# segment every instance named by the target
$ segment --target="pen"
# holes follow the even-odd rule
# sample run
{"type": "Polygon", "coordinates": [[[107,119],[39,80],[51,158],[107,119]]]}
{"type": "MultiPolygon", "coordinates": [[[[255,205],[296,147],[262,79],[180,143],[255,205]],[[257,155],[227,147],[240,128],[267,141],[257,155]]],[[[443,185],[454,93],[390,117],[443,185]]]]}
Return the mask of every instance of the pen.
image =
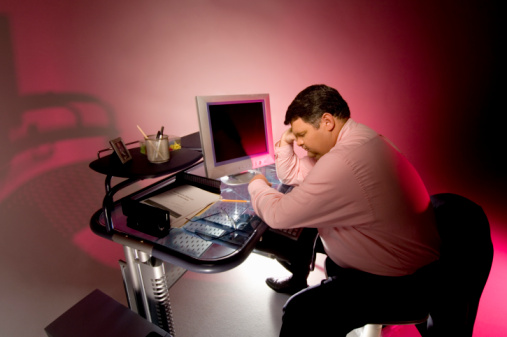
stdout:
{"type": "Polygon", "coordinates": [[[250,201],[248,200],[240,200],[226,199],[222,199],[219,201],[226,202],[242,202],[246,203],[250,201]]]}

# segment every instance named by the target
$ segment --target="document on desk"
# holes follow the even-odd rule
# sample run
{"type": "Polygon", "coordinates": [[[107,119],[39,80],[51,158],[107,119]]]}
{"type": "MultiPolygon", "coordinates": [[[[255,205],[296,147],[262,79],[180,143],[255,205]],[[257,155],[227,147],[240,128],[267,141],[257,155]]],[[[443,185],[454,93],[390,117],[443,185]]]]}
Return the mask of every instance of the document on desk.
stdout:
{"type": "Polygon", "coordinates": [[[190,185],[182,185],[155,196],[143,201],[145,203],[157,207],[170,211],[171,228],[180,228],[190,219],[207,207],[220,199],[220,195],[212,193],[190,185]]]}

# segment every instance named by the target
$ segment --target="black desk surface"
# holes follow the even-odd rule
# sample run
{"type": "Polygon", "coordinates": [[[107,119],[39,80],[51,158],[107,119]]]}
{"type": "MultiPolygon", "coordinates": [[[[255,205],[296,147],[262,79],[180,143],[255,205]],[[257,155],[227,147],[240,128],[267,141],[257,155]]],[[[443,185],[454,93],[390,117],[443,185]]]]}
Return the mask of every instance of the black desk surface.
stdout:
{"type": "Polygon", "coordinates": [[[124,178],[133,178],[142,179],[158,177],[162,175],[181,170],[198,161],[202,158],[202,154],[196,151],[185,149],[170,152],[170,160],[164,163],[155,164],[148,161],[145,154],[140,153],[140,148],[134,148],[129,150],[133,158],[124,164],[122,164],[118,157],[114,153],[96,160],[89,164],[90,168],[97,172],[107,175],[124,178]]]}
{"type": "MultiPolygon", "coordinates": [[[[110,232],[106,230],[104,213],[102,209],[97,211],[93,216],[90,223],[91,228],[95,234],[124,245],[139,247],[149,252],[152,256],[195,272],[211,273],[224,271],[235,267],[243,262],[252,251],[264,232],[268,227],[262,220],[255,215],[250,203],[230,203],[222,206],[226,208],[227,215],[242,221],[247,220],[248,225],[240,231],[232,231],[231,235],[220,236],[211,236],[201,235],[193,230],[195,223],[190,222],[180,228],[171,228],[167,236],[159,238],[135,230],[127,226],[127,217],[123,214],[121,202],[125,200],[141,200],[171,188],[175,185],[174,181],[164,179],[142,190],[115,202],[111,215],[114,226],[114,230],[110,232]]],[[[234,186],[221,183],[219,192],[224,199],[239,199],[248,200],[249,196],[246,184],[234,186]]],[[[272,183],[274,187],[280,184],[273,164],[259,169],[272,183]]],[[[218,202],[214,207],[220,207],[221,202],[218,202]]]]}
{"type": "Polygon", "coordinates": [[[141,153],[139,147],[130,149],[129,150],[133,158],[123,165],[114,152],[98,159],[89,164],[90,168],[97,172],[107,175],[124,178],[144,179],[157,177],[188,168],[192,164],[198,162],[202,157],[202,153],[196,150],[200,147],[199,133],[195,133],[182,137],[182,149],[170,152],[170,160],[164,163],[155,164],[148,161],[145,155],[141,153]]]}

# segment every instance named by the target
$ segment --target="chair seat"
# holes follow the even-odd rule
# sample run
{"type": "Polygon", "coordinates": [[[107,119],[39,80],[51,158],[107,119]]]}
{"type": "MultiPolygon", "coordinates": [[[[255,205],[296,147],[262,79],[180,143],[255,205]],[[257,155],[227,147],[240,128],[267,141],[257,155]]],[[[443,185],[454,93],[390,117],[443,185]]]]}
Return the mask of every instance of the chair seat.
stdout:
{"type": "Polygon", "coordinates": [[[413,325],[422,323],[426,322],[429,317],[429,313],[424,316],[414,316],[413,318],[402,320],[404,319],[390,321],[388,320],[377,323],[373,323],[365,325],[361,333],[360,337],[381,337],[382,333],[382,326],[389,325],[413,325]]]}
{"type": "Polygon", "coordinates": [[[423,323],[427,321],[429,317],[429,316],[428,312],[426,315],[422,316],[421,315],[417,316],[409,317],[405,318],[401,318],[394,320],[384,320],[377,322],[372,322],[369,324],[382,325],[405,325],[418,324],[423,323]]]}

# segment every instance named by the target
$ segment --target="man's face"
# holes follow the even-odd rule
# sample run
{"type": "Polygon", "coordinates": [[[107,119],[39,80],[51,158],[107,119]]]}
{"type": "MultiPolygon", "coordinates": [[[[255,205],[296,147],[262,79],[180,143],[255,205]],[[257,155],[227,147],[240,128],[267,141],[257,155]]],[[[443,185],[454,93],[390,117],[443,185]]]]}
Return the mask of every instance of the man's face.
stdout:
{"type": "Polygon", "coordinates": [[[330,135],[322,120],[321,121],[318,128],[315,128],[312,124],[305,122],[300,118],[298,118],[291,123],[292,131],[295,137],[296,144],[306,150],[309,157],[313,157],[317,160],[329,151],[335,144],[330,142],[330,135]]]}

